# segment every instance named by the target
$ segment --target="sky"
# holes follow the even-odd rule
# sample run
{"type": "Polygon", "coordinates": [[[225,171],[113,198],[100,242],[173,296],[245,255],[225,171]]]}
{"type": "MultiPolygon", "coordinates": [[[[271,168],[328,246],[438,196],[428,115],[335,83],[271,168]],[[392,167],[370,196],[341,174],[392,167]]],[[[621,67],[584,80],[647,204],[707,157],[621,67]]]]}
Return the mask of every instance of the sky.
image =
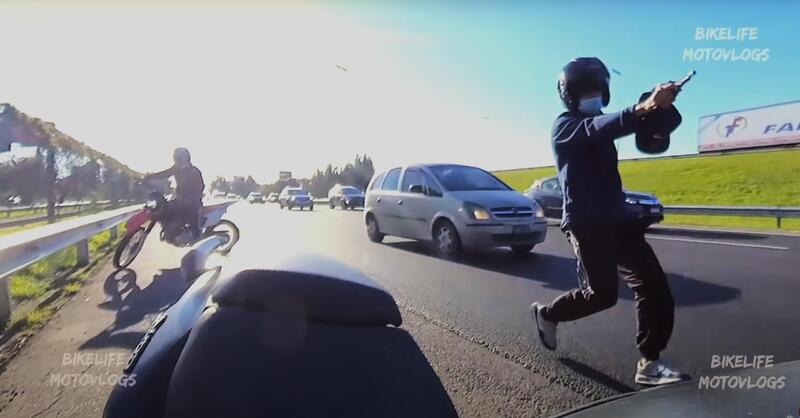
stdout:
{"type": "MultiPolygon", "coordinates": [[[[694,68],[698,73],[675,102],[685,121],[674,133],[669,154],[689,154],[697,151],[697,121],[704,115],[800,99],[800,47],[795,2],[666,1],[628,2],[484,1],[154,2],[52,2],[5,1],[0,6],[0,39],[4,39],[0,75],[0,102],[10,102],[26,113],[54,122],[60,130],[144,173],[168,167],[174,146],[187,146],[206,177],[252,175],[261,183],[276,181],[279,171],[290,171],[301,178],[330,163],[341,165],[366,152],[380,169],[414,162],[451,162],[475,165],[491,170],[550,165],[554,162],[549,140],[552,121],[563,109],[556,91],[556,79],[562,66],[575,56],[598,56],[612,69],[610,112],[634,104],[642,93],[660,82],[678,79],[694,68]],[[769,49],[766,60],[689,61],[683,56],[686,48],[769,49]],[[756,35],[742,40],[695,40],[697,28],[756,28],[756,35]]],[[[639,158],[631,137],[618,143],[621,158],[639,158]]]]}

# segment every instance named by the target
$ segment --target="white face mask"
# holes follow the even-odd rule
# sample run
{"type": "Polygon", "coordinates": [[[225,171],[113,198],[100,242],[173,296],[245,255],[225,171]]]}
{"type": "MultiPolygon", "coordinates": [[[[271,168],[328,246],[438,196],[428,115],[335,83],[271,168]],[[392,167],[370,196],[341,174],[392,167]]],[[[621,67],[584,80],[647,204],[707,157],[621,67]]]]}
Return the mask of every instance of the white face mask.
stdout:
{"type": "Polygon", "coordinates": [[[596,115],[600,113],[603,106],[603,100],[601,96],[592,97],[580,100],[578,110],[583,113],[592,115],[596,115]]]}

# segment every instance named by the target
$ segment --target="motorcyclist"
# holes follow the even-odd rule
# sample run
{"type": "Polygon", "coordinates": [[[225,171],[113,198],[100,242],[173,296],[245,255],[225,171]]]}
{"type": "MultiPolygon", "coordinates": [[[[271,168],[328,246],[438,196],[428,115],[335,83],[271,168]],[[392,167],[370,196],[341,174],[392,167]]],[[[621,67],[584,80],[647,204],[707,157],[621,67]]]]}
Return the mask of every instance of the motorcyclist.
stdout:
{"type": "Polygon", "coordinates": [[[614,306],[618,297],[618,272],[633,291],[636,304],[638,329],[635,343],[641,353],[635,377],[636,384],[659,385],[677,382],[689,378],[660,360],[660,353],[666,346],[672,333],[674,318],[674,302],[667,279],[652,249],[645,240],[643,228],[627,209],[618,168],[618,157],[614,141],[634,133],[646,125],[642,117],[660,109],[670,108],[680,87],[671,82],[658,85],[646,100],[615,113],[603,114],[601,109],[609,104],[609,72],[600,59],[592,58],[575,58],[564,67],[558,82],[558,91],[567,111],[558,116],[553,125],[552,144],[560,184],[564,194],[562,228],[573,247],[577,260],[580,288],[564,293],[549,304],[531,303],[531,313],[543,345],[550,350],[557,349],[556,329],[558,323],[576,320],[614,306]]]}
{"type": "MultiPolygon", "coordinates": [[[[200,236],[199,223],[199,213],[201,208],[205,184],[200,170],[191,163],[191,155],[186,148],[180,147],[175,149],[173,155],[174,165],[166,170],[146,175],[145,180],[164,179],[174,177],[176,185],[174,197],[169,203],[168,210],[169,225],[187,224],[194,240],[200,236]]],[[[168,231],[168,234],[176,234],[180,231],[168,231]]]]}

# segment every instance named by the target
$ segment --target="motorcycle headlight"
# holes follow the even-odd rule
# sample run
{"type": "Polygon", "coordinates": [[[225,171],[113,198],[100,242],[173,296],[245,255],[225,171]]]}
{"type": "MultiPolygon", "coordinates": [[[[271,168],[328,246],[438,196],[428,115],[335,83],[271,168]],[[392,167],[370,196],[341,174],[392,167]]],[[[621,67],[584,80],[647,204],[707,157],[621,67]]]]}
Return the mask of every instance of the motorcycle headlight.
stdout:
{"type": "Polygon", "coordinates": [[[465,203],[463,208],[466,214],[471,218],[475,220],[488,220],[492,218],[488,211],[484,208],[476,204],[469,203],[465,203]]]}

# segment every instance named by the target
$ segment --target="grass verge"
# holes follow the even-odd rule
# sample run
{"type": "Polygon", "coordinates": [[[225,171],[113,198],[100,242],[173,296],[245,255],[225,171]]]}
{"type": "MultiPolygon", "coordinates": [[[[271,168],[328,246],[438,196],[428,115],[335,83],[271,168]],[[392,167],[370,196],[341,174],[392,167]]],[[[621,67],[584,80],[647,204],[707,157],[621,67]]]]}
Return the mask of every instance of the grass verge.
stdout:
{"type": "MultiPolygon", "coordinates": [[[[16,334],[28,332],[41,326],[68,297],[77,293],[87,278],[91,277],[94,268],[111,253],[118,239],[112,239],[110,230],[95,235],[89,239],[90,256],[91,260],[89,266],[78,266],[75,247],[68,248],[51,255],[9,276],[9,290],[12,303],[12,316],[0,337],[0,344],[16,334]]],[[[117,229],[117,238],[122,236],[124,228],[121,224],[117,229]]]]}

